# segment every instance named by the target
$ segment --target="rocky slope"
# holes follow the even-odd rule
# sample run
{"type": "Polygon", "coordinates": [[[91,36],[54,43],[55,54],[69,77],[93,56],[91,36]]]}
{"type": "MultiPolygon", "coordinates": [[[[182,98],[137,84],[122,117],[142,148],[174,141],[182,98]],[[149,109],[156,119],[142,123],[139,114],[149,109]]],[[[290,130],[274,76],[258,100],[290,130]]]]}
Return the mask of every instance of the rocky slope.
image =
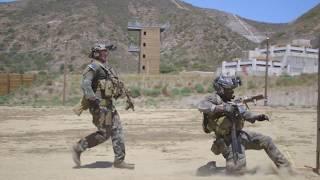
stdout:
{"type": "MultiPolygon", "coordinates": [[[[229,60],[240,55],[242,50],[253,48],[264,39],[264,31],[269,28],[279,30],[278,26],[275,27],[244,19],[240,17],[219,11],[198,8],[178,0],[96,0],[24,0],[16,2],[0,4],[0,29],[0,71],[14,71],[45,70],[60,71],[63,67],[63,61],[67,58],[69,70],[79,71],[90,61],[87,57],[90,47],[96,41],[109,41],[117,44],[119,50],[112,54],[111,62],[123,72],[135,72],[137,68],[137,55],[127,52],[128,43],[137,42],[137,35],[127,31],[127,22],[138,19],[141,23],[153,24],[169,24],[168,28],[162,35],[161,60],[161,69],[169,69],[173,71],[190,70],[205,70],[212,71],[222,60],[229,60]]],[[[304,27],[304,22],[309,23],[310,29],[305,34],[315,34],[320,27],[304,19],[315,18],[310,16],[303,16],[293,25],[281,25],[281,28],[291,28],[289,32],[295,31],[300,27],[304,27]]]]}

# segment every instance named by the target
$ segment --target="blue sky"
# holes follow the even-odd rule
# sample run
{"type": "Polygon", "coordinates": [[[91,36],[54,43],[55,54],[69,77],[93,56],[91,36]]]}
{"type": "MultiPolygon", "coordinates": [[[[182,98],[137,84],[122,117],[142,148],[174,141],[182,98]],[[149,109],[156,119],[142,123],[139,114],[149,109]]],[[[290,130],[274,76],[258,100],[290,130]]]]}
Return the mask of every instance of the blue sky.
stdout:
{"type": "Polygon", "coordinates": [[[14,0],[0,0],[0,4],[1,2],[5,2],[16,1],[14,0]]]}
{"type": "MultiPolygon", "coordinates": [[[[291,22],[309,10],[313,7],[320,3],[320,0],[182,0],[184,1],[200,7],[217,9],[220,10],[236,14],[243,17],[259,21],[267,22],[280,23],[284,23],[291,22]]],[[[7,2],[13,0],[0,0],[0,2],[7,2]]]]}
{"type": "Polygon", "coordinates": [[[210,8],[221,10],[227,12],[233,13],[243,17],[259,21],[277,23],[284,23],[291,22],[315,6],[320,3],[320,0],[182,0],[199,7],[210,8]]]}

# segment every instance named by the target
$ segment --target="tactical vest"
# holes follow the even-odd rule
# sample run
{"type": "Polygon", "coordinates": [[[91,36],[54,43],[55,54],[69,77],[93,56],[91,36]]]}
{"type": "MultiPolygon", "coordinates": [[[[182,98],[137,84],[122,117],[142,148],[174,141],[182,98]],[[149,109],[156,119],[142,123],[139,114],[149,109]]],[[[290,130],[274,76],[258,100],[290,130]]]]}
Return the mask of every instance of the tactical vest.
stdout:
{"type": "MultiPolygon", "coordinates": [[[[225,136],[231,134],[231,130],[232,126],[231,120],[225,116],[218,117],[213,118],[212,116],[208,114],[204,114],[204,118],[208,118],[209,121],[208,122],[207,128],[212,132],[213,132],[217,135],[215,136],[225,136]]],[[[238,121],[237,120],[236,127],[237,130],[241,130],[244,126],[244,120],[242,119],[238,121]]]]}
{"type": "MultiPolygon", "coordinates": [[[[218,136],[225,136],[231,134],[231,130],[232,126],[231,120],[228,118],[222,113],[204,113],[204,117],[202,118],[206,118],[208,120],[207,129],[210,131],[215,133],[217,137],[218,136]]],[[[216,105],[220,105],[223,104],[223,101],[218,94],[214,94],[212,99],[213,101],[212,103],[216,105]]],[[[245,120],[241,119],[237,121],[236,126],[236,130],[242,130],[244,126],[244,121],[245,120]]]]}
{"type": "MultiPolygon", "coordinates": [[[[100,105],[100,106],[105,107],[112,111],[116,110],[115,109],[112,98],[119,97],[119,93],[121,93],[118,87],[112,82],[110,77],[107,73],[107,69],[104,66],[104,65],[97,61],[93,61],[84,71],[83,74],[87,73],[89,71],[94,71],[95,75],[92,81],[91,87],[96,96],[101,100],[100,105]]],[[[80,101],[73,109],[74,113],[80,116],[83,111],[89,109],[89,103],[87,99],[83,96],[80,101]]]]}

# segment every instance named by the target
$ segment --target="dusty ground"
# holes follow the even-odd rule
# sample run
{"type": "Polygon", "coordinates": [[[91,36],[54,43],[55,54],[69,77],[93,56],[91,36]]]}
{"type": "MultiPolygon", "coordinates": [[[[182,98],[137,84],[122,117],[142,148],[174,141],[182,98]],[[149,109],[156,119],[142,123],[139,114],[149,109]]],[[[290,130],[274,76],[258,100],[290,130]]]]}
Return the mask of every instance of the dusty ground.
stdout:
{"type": "Polygon", "coordinates": [[[271,117],[271,122],[262,122],[251,125],[246,123],[246,129],[270,135],[281,150],[292,162],[297,169],[298,174],[293,176],[277,171],[271,161],[263,151],[247,151],[247,161],[249,169],[258,168],[257,173],[244,175],[239,177],[220,175],[205,177],[196,176],[196,169],[209,161],[216,160],[219,166],[224,166],[224,159],[220,156],[214,156],[210,151],[212,140],[210,136],[203,133],[201,129],[201,115],[196,109],[177,109],[173,110],[165,109],[138,109],[134,112],[119,111],[125,131],[127,154],[127,161],[136,163],[135,171],[116,169],[112,167],[113,155],[110,140],[103,144],[84,153],[82,157],[83,168],[73,169],[73,163],[71,159],[70,147],[76,140],[96,130],[90,121],[90,117],[87,112],[79,118],[71,112],[70,108],[59,108],[41,109],[13,107],[0,107],[0,179],[9,180],[26,179],[39,180],[50,179],[54,180],[63,179],[145,179],[221,179],[320,179],[308,169],[302,169],[305,165],[313,167],[315,163],[316,125],[316,114],[314,109],[280,108],[270,108],[254,107],[252,111],[268,113],[271,117]]]}

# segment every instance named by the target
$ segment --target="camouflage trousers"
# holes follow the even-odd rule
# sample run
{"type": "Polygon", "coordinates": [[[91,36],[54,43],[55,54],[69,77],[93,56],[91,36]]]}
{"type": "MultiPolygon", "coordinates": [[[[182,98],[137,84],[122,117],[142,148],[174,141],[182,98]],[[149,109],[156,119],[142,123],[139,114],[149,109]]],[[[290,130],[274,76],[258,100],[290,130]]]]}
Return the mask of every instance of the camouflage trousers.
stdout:
{"type": "Polygon", "coordinates": [[[123,131],[122,126],[120,121],[120,117],[116,110],[113,112],[108,112],[108,113],[112,113],[110,117],[111,117],[111,121],[110,123],[106,122],[99,123],[95,123],[95,120],[103,118],[105,121],[109,118],[104,118],[104,116],[107,116],[107,113],[94,114],[92,114],[93,116],[93,121],[96,127],[97,127],[97,131],[93,133],[78,141],[82,151],[84,151],[88,148],[91,148],[96,146],[104,142],[110,138],[111,137],[113,149],[115,156],[114,162],[120,162],[124,160],[125,158],[125,148],[123,131]]]}
{"type": "Polygon", "coordinates": [[[260,134],[261,133],[250,132],[246,132],[240,133],[239,137],[241,146],[242,153],[238,154],[238,161],[234,163],[231,142],[231,135],[224,138],[221,137],[216,139],[213,144],[211,150],[216,154],[222,154],[226,160],[226,169],[230,172],[240,170],[246,167],[246,161],[245,150],[260,150],[264,149],[269,157],[274,163],[278,168],[285,167],[289,167],[290,165],[289,161],[285,157],[275,145],[270,137],[260,134]]]}

